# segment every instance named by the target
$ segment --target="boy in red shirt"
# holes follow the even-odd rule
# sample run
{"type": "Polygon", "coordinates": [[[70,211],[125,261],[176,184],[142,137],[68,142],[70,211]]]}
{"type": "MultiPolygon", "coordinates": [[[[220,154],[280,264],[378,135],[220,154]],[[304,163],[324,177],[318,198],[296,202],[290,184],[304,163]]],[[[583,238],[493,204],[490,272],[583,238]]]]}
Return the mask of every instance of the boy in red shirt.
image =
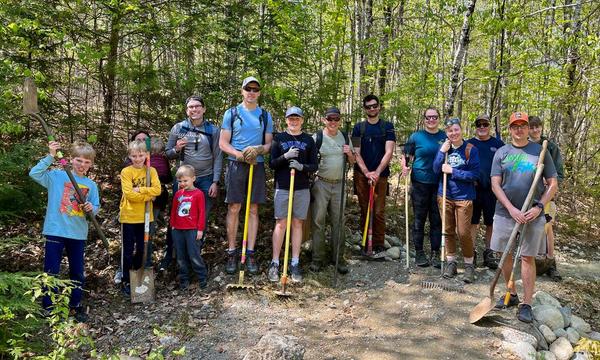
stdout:
{"type": "Polygon", "coordinates": [[[205,215],[205,202],[204,195],[202,191],[194,187],[195,171],[193,167],[189,165],[183,165],[176,171],[176,177],[179,185],[179,189],[173,198],[173,204],[171,210],[170,222],[172,229],[172,236],[176,252],[177,261],[179,269],[180,289],[184,290],[188,288],[190,275],[189,277],[188,260],[191,265],[192,269],[198,276],[200,289],[207,287],[207,271],[205,263],[201,256],[201,251],[204,243],[205,215]]]}

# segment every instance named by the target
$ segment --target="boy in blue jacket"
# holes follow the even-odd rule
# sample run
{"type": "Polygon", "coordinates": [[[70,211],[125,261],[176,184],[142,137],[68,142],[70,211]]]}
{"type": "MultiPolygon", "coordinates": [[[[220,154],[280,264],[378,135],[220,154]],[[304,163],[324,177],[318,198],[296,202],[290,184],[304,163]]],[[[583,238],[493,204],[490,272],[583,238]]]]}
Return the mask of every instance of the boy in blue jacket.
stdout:
{"type": "MultiPolygon", "coordinates": [[[[84,281],[84,248],[88,233],[88,224],[85,217],[85,212],[92,211],[95,215],[100,207],[98,189],[96,183],[85,176],[92,165],[95,157],[95,151],[89,144],[81,142],[74,143],[71,150],[72,156],[71,163],[73,175],[86,200],[83,205],[79,204],[75,190],[66,172],[58,169],[49,170],[61,145],[53,140],[49,145],[49,155],[41,159],[38,164],[31,169],[29,176],[48,190],[48,199],[43,231],[46,238],[45,247],[44,271],[48,274],[56,277],[59,273],[63,249],[65,249],[68,257],[70,278],[76,285],[71,293],[69,302],[70,314],[79,322],[85,322],[87,316],[81,304],[84,281]]],[[[43,306],[46,310],[50,310],[52,306],[50,295],[45,295],[42,301],[43,306]]]]}

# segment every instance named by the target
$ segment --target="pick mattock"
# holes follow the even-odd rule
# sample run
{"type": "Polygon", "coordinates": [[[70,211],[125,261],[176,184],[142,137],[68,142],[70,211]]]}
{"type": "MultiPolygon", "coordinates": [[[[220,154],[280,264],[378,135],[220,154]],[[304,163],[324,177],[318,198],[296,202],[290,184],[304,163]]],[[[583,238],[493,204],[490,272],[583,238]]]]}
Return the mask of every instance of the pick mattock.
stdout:
{"type": "MultiPolygon", "coordinates": [[[[24,114],[29,115],[30,117],[39,121],[47,136],[48,141],[55,141],[55,137],[44,119],[39,113],[37,98],[37,87],[31,78],[25,78],[24,84],[23,105],[24,114]]],[[[85,197],[72,173],[70,165],[63,156],[62,151],[57,151],[56,156],[70,180],[77,195],[76,199],[79,204],[83,204],[87,201],[85,197]]],[[[85,213],[93,225],[107,250],[108,256],[108,262],[110,263],[109,243],[92,211],[85,213]]]]}
{"type": "Polygon", "coordinates": [[[288,267],[289,248],[290,244],[291,232],[291,227],[293,207],[293,200],[295,177],[295,169],[292,168],[290,171],[290,187],[289,191],[288,204],[286,224],[285,247],[284,252],[284,256],[283,273],[281,279],[281,286],[282,286],[280,291],[275,291],[275,294],[279,296],[286,297],[292,296],[286,290],[288,279],[287,273],[288,267]]]}
{"type": "MultiPolygon", "coordinates": [[[[489,295],[484,299],[470,312],[469,319],[470,323],[474,323],[484,317],[487,313],[493,309],[495,305],[493,300],[495,287],[500,276],[505,261],[509,253],[512,249],[518,233],[522,224],[516,223],[512,231],[497,268],[496,273],[490,285],[489,295]]],[[[542,175],[544,164],[543,162],[547,147],[547,140],[544,139],[536,168],[536,172],[525,201],[522,206],[521,211],[525,212],[530,206],[535,192],[536,186],[542,175]]]]}
{"type": "MultiPolygon", "coordinates": [[[[441,271],[441,275],[443,275],[446,255],[445,253],[446,233],[445,229],[446,221],[446,203],[447,181],[447,175],[444,171],[443,176],[442,202],[442,231],[441,244],[440,259],[441,267],[440,265],[441,271]]],[[[448,152],[445,153],[444,165],[447,164],[448,152]]]]}
{"type": "Polygon", "coordinates": [[[244,284],[245,266],[246,256],[246,252],[248,233],[248,224],[250,212],[251,200],[253,178],[254,164],[250,164],[249,171],[249,175],[247,193],[246,199],[245,216],[243,235],[241,259],[239,275],[238,283],[227,284],[226,288],[229,289],[239,290],[246,289],[254,289],[254,286],[250,284],[244,284]]]}
{"type": "MultiPolygon", "coordinates": [[[[337,286],[337,270],[339,265],[340,251],[341,244],[345,241],[345,231],[344,216],[343,212],[345,207],[345,202],[346,198],[345,193],[345,189],[347,173],[347,158],[345,155],[344,157],[342,177],[340,200],[340,206],[338,222],[339,226],[338,237],[338,242],[336,245],[335,258],[335,265],[333,278],[333,282],[332,286],[335,287],[337,286]]],[[[348,120],[346,123],[345,130],[346,134],[348,134],[350,123],[348,120]]]]}
{"type": "MultiPolygon", "coordinates": [[[[141,266],[139,269],[135,270],[130,269],[131,293],[131,303],[141,303],[154,301],[155,297],[154,276],[154,270],[150,268],[146,270],[145,266],[147,258],[148,248],[148,244],[150,233],[150,218],[152,201],[150,200],[145,202],[144,221],[144,246],[141,266]]],[[[147,153],[146,160],[146,187],[150,187],[151,185],[150,158],[151,140],[148,136],[145,140],[147,153]]]]}
{"type": "Polygon", "coordinates": [[[504,300],[504,305],[507,307],[510,299],[510,291],[514,286],[514,276],[518,262],[520,256],[524,238],[527,227],[527,224],[525,224],[517,237],[519,242],[516,250],[513,256],[513,264],[509,280],[507,286],[507,288],[504,300]]]}

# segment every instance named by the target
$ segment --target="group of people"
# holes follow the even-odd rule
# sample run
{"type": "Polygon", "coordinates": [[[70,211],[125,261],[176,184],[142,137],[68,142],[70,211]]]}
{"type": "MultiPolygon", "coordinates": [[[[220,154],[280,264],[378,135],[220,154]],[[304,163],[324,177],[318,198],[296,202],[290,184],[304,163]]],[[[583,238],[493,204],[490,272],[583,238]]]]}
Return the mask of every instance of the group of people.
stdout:
{"type": "MultiPolygon", "coordinates": [[[[225,112],[220,128],[205,120],[206,105],[200,96],[192,96],[185,101],[187,118],[172,127],[166,146],[157,138],[148,139],[149,133],[139,130],[128,145],[128,161],[121,173],[122,195],[119,218],[122,225],[122,292],[129,295],[129,270],[151,265],[142,263],[144,248],[144,215],[146,203],[154,204],[149,221],[158,220],[168,198],[164,184],[172,181],[169,160],[177,161],[165,256],[159,267],[167,267],[175,248],[181,289],[188,288],[193,271],[201,289],[207,286],[207,269],[201,255],[207,219],[219,190],[224,157],[228,160],[225,167],[225,189],[227,242],[225,272],[233,275],[239,267],[238,232],[240,211],[248,195],[250,199],[247,227],[246,269],[251,274],[260,273],[255,254],[260,205],[266,202],[265,160],[267,155],[275,183],[274,206],[275,225],[272,241],[272,258],[267,269],[268,280],[279,281],[280,255],[288,219],[291,218],[291,280],[301,282],[300,254],[304,221],[310,221],[312,230],[312,260],[309,269],[316,272],[331,264],[337,264],[335,271],[344,274],[349,271],[344,258],[345,164],[354,166],[354,188],[361,211],[361,224],[366,224],[368,211],[372,211],[372,248],[375,253],[385,251],[385,208],[390,170],[396,139],[393,123],[380,118],[381,104],[378,96],[368,95],[361,101],[366,118],[354,126],[350,135],[340,130],[342,115],[337,107],[326,108],[321,119],[323,127],[311,136],[303,131],[304,113],[299,107],[289,107],[285,114],[286,129],[274,135],[272,115],[258,105],[262,85],[254,76],[243,79],[241,90],[242,102],[225,112]],[[291,190],[293,194],[292,214],[288,218],[288,200],[291,190]],[[145,163],[148,156],[151,164],[148,178],[145,163]],[[325,237],[328,223],[332,226],[329,240],[325,237]],[[373,205],[369,210],[369,197],[373,193],[373,205]]],[[[422,267],[447,263],[443,276],[450,278],[457,275],[457,238],[464,258],[464,282],[474,282],[475,242],[481,212],[486,226],[484,264],[491,268],[497,267],[494,252],[502,252],[513,223],[529,223],[522,254],[525,295],[519,317],[528,320],[526,305],[530,304],[535,276],[533,257],[542,251],[543,207],[551,201],[557,187],[554,153],[546,158],[544,173],[545,182],[539,186],[535,206],[525,212],[519,211],[533,177],[540,146],[535,135],[535,118],[521,112],[512,115],[509,124],[512,143],[506,146],[490,134],[490,118],[484,114],[475,120],[476,137],[465,142],[461,122],[458,118],[445,120],[445,133],[439,129],[440,115],[437,109],[429,108],[423,113],[424,129],[413,133],[406,143],[402,159],[403,175],[411,174],[411,194],[414,216],[412,236],[416,252],[415,265],[422,267]],[[431,255],[427,256],[423,248],[425,223],[428,218],[431,255]],[[446,254],[443,260],[440,251],[442,234],[441,216],[445,217],[446,254]],[[446,193],[445,214],[440,214],[444,199],[446,193]]],[[[78,183],[86,189],[87,199],[77,199],[63,170],[48,170],[60,145],[51,141],[49,155],[31,170],[31,176],[48,189],[48,206],[43,234],[47,237],[44,271],[53,275],[58,274],[62,249],[67,248],[71,277],[77,285],[69,304],[76,319],[82,319],[81,292],[83,285],[83,244],[88,235],[83,211],[98,212],[99,204],[97,185],[85,176],[93,162],[95,153],[89,144],[75,143],[71,161],[78,183]]],[[[519,303],[515,289],[511,289],[510,307],[519,303]]],[[[43,305],[48,309],[52,304],[47,296],[43,305]]]]}

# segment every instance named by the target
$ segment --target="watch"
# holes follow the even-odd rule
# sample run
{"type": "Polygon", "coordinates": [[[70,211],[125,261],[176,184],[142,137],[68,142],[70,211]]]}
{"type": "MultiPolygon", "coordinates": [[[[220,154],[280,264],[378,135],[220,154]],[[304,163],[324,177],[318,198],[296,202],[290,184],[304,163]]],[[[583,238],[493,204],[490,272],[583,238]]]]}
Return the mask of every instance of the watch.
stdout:
{"type": "Polygon", "coordinates": [[[533,205],[543,210],[544,208],[544,204],[541,202],[537,202],[533,205]]]}

